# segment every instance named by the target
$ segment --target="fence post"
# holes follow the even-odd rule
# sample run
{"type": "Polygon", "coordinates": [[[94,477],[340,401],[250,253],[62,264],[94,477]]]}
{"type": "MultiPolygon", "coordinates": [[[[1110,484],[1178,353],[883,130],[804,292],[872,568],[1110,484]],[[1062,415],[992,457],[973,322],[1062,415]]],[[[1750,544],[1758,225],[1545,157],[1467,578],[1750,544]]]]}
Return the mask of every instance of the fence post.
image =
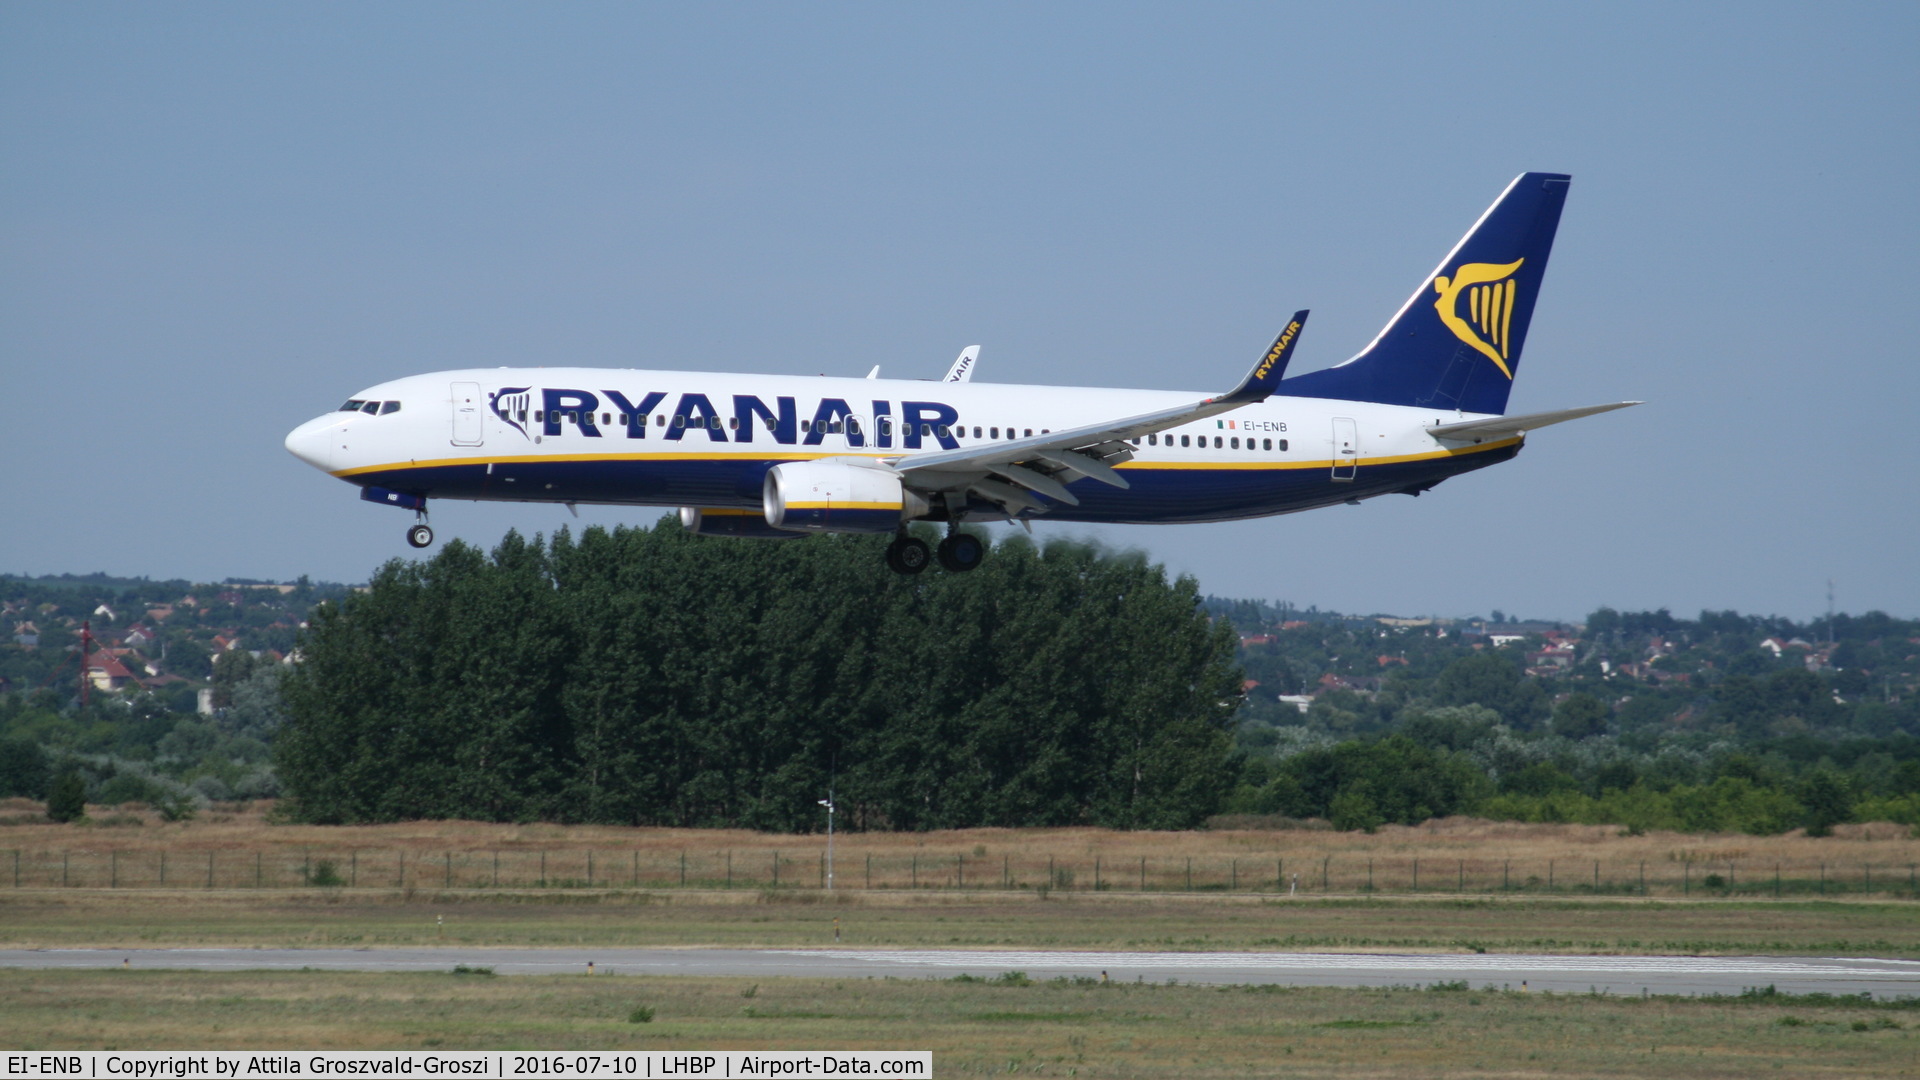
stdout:
{"type": "Polygon", "coordinates": [[[1230,866],[1230,891],[1237,891],[1237,858],[1231,861],[1230,866]]]}
{"type": "Polygon", "coordinates": [[[1555,861],[1550,859],[1549,864],[1548,888],[1550,892],[1554,890],[1554,883],[1555,861]]]}
{"type": "Polygon", "coordinates": [[[1367,890],[1370,894],[1374,891],[1373,870],[1373,862],[1372,858],[1368,858],[1367,863],[1367,890]]]}
{"type": "MultiPolygon", "coordinates": [[[[398,888],[405,889],[405,849],[398,849],[397,860],[398,872],[398,888]]],[[[543,878],[544,876],[544,851],[543,853],[543,878]]]]}
{"type": "Polygon", "coordinates": [[[1412,873],[1411,892],[1418,893],[1418,880],[1419,858],[1415,857],[1412,864],[1412,873]]]}
{"type": "Polygon", "coordinates": [[[1050,890],[1055,885],[1056,881],[1054,857],[1051,853],[1048,858],[1048,869],[1047,884],[1050,890]]]}
{"type": "Polygon", "coordinates": [[[63,861],[62,884],[63,888],[68,887],[69,881],[69,869],[70,853],[63,849],[63,861]]]}
{"type": "Polygon", "coordinates": [[[1781,894],[1781,867],[1779,862],[1776,862],[1775,889],[1774,889],[1776,898],[1779,898],[1781,894]]]}
{"type": "Polygon", "coordinates": [[[964,888],[964,853],[956,853],[956,888],[964,888]]]}
{"type": "Polygon", "coordinates": [[[546,870],[547,854],[543,849],[540,853],[540,862],[539,885],[544,888],[547,883],[547,874],[546,870]]]}
{"type": "Polygon", "coordinates": [[[1010,872],[1010,856],[1003,853],[1003,890],[1010,889],[1011,885],[1010,872]]]}
{"type": "MultiPolygon", "coordinates": [[[[685,850],[680,853],[680,885],[683,889],[686,885],[686,876],[687,858],[685,850]]],[[[637,886],[637,849],[634,853],[634,882],[636,888],[637,886]]]]}
{"type": "Polygon", "coordinates": [[[1825,889],[1824,862],[1820,862],[1819,891],[1821,895],[1824,895],[1825,889]]]}
{"type": "MultiPolygon", "coordinates": [[[[357,887],[357,849],[353,849],[350,854],[350,887],[357,887]]],[[[497,853],[496,855],[496,868],[497,866],[497,853]]]]}
{"type": "Polygon", "coordinates": [[[166,852],[164,849],[160,852],[159,871],[159,884],[164,887],[166,878],[166,852]]]}
{"type": "Polygon", "coordinates": [[[726,865],[725,887],[730,891],[732,884],[731,855],[731,851],[727,850],[725,859],[726,865]]]}
{"type": "Polygon", "coordinates": [[[303,882],[310,883],[312,879],[311,864],[311,854],[309,849],[303,852],[303,873],[302,878],[303,882]]]}
{"type": "Polygon", "coordinates": [[[117,849],[113,849],[110,853],[110,888],[117,888],[117,849]]]}
{"type": "Polygon", "coordinates": [[[911,857],[910,870],[910,889],[917,889],[917,853],[911,857]]]}
{"type": "Polygon", "coordinates": [[[590,848],[587,852],[586,865],[586,884],[590,889],[593,885],[594,881],[593,856],[590,848]]]}
{"type": "Polygon", "coordinates": [[[492,853],[492,872],[491,877],[492,887],[497,890],[498,886],[499,852],[496,848],[492,853]]]}
{"type": "Polygon", "coordinates": [[[1594,864],[1594,889],[1597,894],[1599,890],[1599,862],[1597,859],[1594,864]]]}
{"type": "Polygon", "coordinates": [[[818,887],[825,888],[826,869],[826,865],[824,852],[818,854],[818,887]]]}
{"type": "Polygon", "coordinates": [[[450,850],[444,853],[445,858],[443,880],[443,888],[450,888],[451,878],[451,854],[450,850]]]}
{"type": "Polygon", "coordinates": [[[1186,891],[1192,891],[1192,876],[1191,857],[1186,858],[1186,870],[1185,874],[1186,878],[1186,891]]]}
{"type": "Polygon", "coordinates": [[[772,886],[777,888],[779,883],[778,872],[779,874],[779,855],[776,850],[773,854],[773,869],[772,886]]]}
{"type": "Polygon", "coordinates": [[[865,888],[871,891],[871,865],[872,857],[870,852],[865,855],[865,888]]]}
{"type": "Polygon", "coordinates": [[[20,851],[16,848],[13,853],[14,871],[14,884],[15,888],[20,888],[20,851]]]}
{"type": "Polygon", "coordinates": [[[1329,880],[1329,875],[1330,855],[1323,859],[1323,892],[1330,891],[1329,880]]]}
{"type": "Polygon", "coordinates": [[[1690,859],[1683,861],[1683,896],[1690,896],[1690,859]]]}
{"type": "Polygon", "coordinates": [[[1510,891],[1510,860],[1503,860],[1503,891],[1510,891]]]}
{"type": "Polygon", "coordinates": [[[1138,873],[1139,887],[1139,891],[1144,892],[1146,888],[1145,877],[1145,866],[1146,860],[1143,855],[1139,861],[1139,869],[1138,873]]]}
{"type": "Polygon", "coordinates": [[[256,850],[256,888],[263,888],[263,853],[256,850]]]}
{"type": "Polygon", "coordinates": [[[206,888],[210,889],[213,887],[214,875],[214,863],[215,853],[209,849],[208,856],[207,879],[206,888]]]}
{"type": "Polygon", "coordinates": [[[1641,860],[1639,867],[1639,875],[1640,889],[1643,896],[1647,895],[1647,891],[1645,869],[1645,861],[1641,860]]]}
{"type": "Polygon", "coordinates": [[[1863,886],[1863,891],[1871,893],[1871,868],[1870,864],[1866,864],[1863,868],[1864,881],[1863,886]]]}
{"type": "Polygon", "coordinates": [[[1096,856],[1095,869],[1095,892],[1100,891],[1101,885],[1101,862],[1099,856],[1096,856]]]}

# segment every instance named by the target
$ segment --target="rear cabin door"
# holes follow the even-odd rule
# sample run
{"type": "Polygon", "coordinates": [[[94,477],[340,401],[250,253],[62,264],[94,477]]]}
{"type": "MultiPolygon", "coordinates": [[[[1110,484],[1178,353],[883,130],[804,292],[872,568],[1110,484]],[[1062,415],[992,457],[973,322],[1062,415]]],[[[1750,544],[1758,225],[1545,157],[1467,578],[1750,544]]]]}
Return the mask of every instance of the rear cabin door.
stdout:
{"type": "Polygon", "coordinates": [[[1330,478],[1335,481],[1351,481],[1355,479],[1357,460],[1357,424],[1353,418],[1332,418],[1333,436],[1333,455],[1330,478]]]}
{"type": "Polygon", "coordinates": [[[451,443],[457,446],[479,446],[483,444],[483,429],[480,387],[476,382],[456,382],[451,384],[452,426],[451,443]]]}

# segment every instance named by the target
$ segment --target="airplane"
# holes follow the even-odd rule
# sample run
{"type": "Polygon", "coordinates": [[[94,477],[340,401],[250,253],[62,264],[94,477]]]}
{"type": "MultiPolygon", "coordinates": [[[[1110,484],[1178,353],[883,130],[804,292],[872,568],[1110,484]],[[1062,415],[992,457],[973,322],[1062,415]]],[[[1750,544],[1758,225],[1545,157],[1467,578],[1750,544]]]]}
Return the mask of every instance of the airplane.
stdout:
{"type": "Polygon", "coordinates": [[[360,488],[363,499],[416,512],[407,540],[418,549],[432,544],[427,505],[437,499],[679,507],[683,527],[703,537],[792,538],[818,533],[892,533],[885,561],[897,573],[918,573],[934,561],[953,573],[980,566],[987,549],[966,522],[1194,523],[1253,518],[1427,491],[1448,478],[1512,459],[1534,429],[1638,404],[1633,400],[1518,416],[1505,411],[1571,177],[1530,171],[1514,179],[1365,349],[1336,367],[1285,377],[1308,313],[1298,311],[1237,387],[1220,394],[972,382],[979,347],[966,349],[943,381],[820,377],[555,367],[452,370],[401,378],[361,390],[339,408],[294,428],[284,443],[297,458],[360,488]],[[907,531],[911,521],[942,522],[948,531],[935,549],[907,531]]]}

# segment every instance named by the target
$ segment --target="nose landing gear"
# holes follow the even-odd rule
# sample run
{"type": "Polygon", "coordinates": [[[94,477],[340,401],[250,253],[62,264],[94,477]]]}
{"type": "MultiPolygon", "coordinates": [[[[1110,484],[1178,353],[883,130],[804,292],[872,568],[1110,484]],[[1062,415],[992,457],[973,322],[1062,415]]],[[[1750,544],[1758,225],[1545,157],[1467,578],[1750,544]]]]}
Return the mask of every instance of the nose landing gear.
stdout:
{"type": "Polygon", "coordinates": [[[431,545],[434,538],[433,531],[427,523],[427,518],[424,506],[417,509],[417,523],[407,530],[407,542],[416,549],[422,549],[431,545]]]}

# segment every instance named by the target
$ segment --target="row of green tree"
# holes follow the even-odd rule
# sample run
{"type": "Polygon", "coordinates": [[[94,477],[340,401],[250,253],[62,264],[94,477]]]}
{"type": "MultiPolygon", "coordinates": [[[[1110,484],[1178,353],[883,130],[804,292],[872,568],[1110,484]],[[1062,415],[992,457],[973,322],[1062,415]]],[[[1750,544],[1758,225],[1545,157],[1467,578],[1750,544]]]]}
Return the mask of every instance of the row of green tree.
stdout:
{"type": "Polygon", "coordinates": [[[363,593],[316,609],[299,663],[282,686],[288,718],[274,748],[295,816],[315,823],[447,818],[818,829],[830,792],[845,827],[910,829],[997,825],[1194,826],[1219,809],[1237,779],[1231,732],[1238,693],[1231,628],[1206,618],[1191,579],[1172,580],[1139,555],[1110,553],[1073,542],[1002,541],[976,572],[901,577],[883,567],[884,538],[820,537],[775,544],[693,538],[669,518],[654,528],[562,532],[546,544],[510,534],[490,555],[456,542],[422,563],[390,562],[363,593]]]}

